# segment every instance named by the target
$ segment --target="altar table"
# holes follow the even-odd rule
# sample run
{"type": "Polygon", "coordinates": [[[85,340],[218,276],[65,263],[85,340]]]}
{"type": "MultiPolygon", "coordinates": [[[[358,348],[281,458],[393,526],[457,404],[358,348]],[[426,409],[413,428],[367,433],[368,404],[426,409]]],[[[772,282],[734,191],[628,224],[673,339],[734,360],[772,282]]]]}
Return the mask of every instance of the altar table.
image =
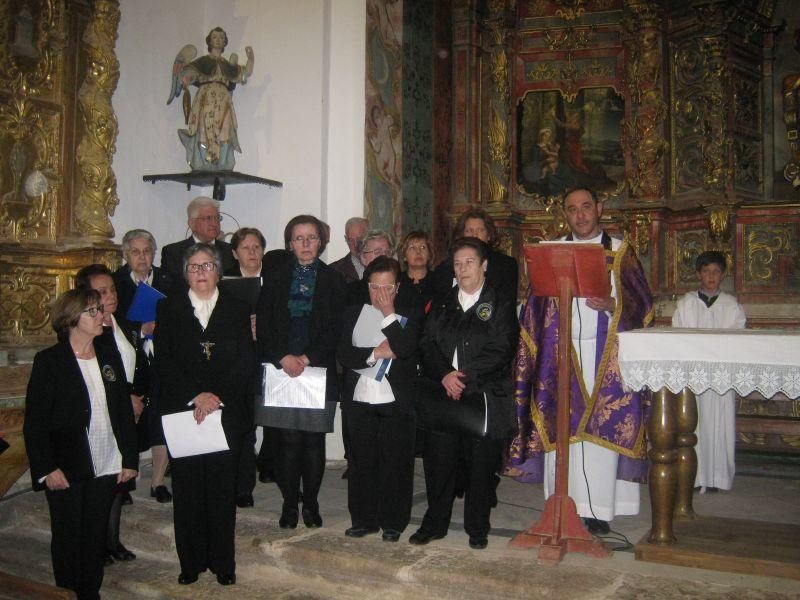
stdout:
{"type": "Polygon", "coordinates": [[[719,549],[701,548],[702,544],[676,540],[674,521],[695,521],[692,497],[697,464],[695,451],[697,418],[696,394],[712,389],[721,394],[733,389],[742,396],[757,391],[768,398],[779,392],[791,398],[800,397],[800,331],[780,330],[721,330],[650,328],[619,333],[619,365],[622,378],[628,388],[637,390],[646,387],[653,391],[651,412],[647,427],[650,445],[649,456],[651,461],[649,484],[652,512],[652,528],[646,539],[636,546],[636,558],[741,572],[768,573],[775,575],[800,578],[800,526],[728,519],[700,519],[687,526],[680,525],[682,539],[691,537],[694,530],[706,529],[706,541],[717,539],[720,528],[731,537],[727,544],[742,556],[721,558],[719,549]],[[755,541],[758,535],[769,535],[768,552],[755,541]],[[712,556],[711,560],[703,561],[703,556],[712,556]],[[782,560],[784,556],[790,557],[789,563],[782,560]]]}

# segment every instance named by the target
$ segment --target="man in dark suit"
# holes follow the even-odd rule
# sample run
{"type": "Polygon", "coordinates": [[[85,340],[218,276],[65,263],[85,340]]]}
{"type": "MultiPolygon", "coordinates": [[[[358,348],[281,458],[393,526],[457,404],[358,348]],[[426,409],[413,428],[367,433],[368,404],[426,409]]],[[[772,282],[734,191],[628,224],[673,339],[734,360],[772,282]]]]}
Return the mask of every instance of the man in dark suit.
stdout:
{"type": "Polygon", "coordinates": [[[184,282],[184,277],[182,271],[182,262],[185,251],[194,244],[199,242],[212,244],[219,248],[222,259],[223,273],[233,268],[235,264],[231,249],[229,244],[218,238],[221,232],[220,224],[223,218],[219,213],[219,202],[211,198],[201,196],[192,200],[187,207],[188,225],[193,235],[182,241],[166,245],[162,248],[161,263],[161,268],[173,276],[177,282],[184,282]]]}
{"type": "Polygon", "coordinates": [[[342,275],[346,283],[360,280],[363,276],[364,268],[359,256],[359,243],[362,237],[366,234],[370,227],[369,220],[359,217],[352,217],[346,222],[345,229],[345,240],[349,249],[349,253],[342,258],[330,264],[331,267],[342,275]]]}

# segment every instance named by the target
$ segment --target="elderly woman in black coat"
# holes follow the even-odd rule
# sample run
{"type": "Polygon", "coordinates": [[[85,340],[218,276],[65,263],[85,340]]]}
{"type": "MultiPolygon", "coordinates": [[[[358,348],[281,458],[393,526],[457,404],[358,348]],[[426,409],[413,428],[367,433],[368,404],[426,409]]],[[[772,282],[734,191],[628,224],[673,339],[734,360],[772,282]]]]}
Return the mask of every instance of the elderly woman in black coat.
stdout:
{"type": "Polygon", "coordinates": [[[478,238],[461,238],[452,245],[453,266],[457,284],[428,314],[420,343],[422,379],[418,407],[426,433],[426,443],[423,463],[425,472],[428,507],[420,527],[410,538],[411,544],[422,545],[444,537],[448,531],[459,471],[465,474],[464,526],[472,549],[485,549],[490,528],[490,514],[497,482],[495,474],[500,466],[504,444],[513,432],[515,426],[511,376],[511,367],[520,331],[513,300],[495,289],[486,278],[488,247],[478,238]]]}
{"type": "Polygon", "coordinates": [[[222,586],[235,583],[235,553],[234,540],[236,516],[235,487],[241,441],[253,425],[253,407],[250,397],[254,352],[250,322],[250,308],[246,303],[226,294],[217,287],[222,264],[220,253],[216,246],[200,243],[189,247],[183,257],[183,271],[190,290],[185,293],[175,293],[158,304],[155,334],[155,355],[161,383],[160,409],[163,415],[191,410],[198,424],[221,409],[221,422],[229,450],[170,459],[172,475],[175,537],[181,569],[178,582],[184,585],[196,582],[199,574],[209,568],[222,586]]]}
{"type": "Polygon", "coordinates": [[[80,599],[98,599],[103,577],[107,527],[115,486],[137,477],[138,455],[132,405],[120,355],[113,345],[99,340],[103,330],[103,306],[98,292],[90,289],[75,289],[65,293],[56,302],[51,312],[52,325],[58,336],[59,343],[36,354],[27,390],[24,435],[34,489],[45,489],[50,512],[52,536],[51,552],[56,585],[75,591],[80,599]]]}

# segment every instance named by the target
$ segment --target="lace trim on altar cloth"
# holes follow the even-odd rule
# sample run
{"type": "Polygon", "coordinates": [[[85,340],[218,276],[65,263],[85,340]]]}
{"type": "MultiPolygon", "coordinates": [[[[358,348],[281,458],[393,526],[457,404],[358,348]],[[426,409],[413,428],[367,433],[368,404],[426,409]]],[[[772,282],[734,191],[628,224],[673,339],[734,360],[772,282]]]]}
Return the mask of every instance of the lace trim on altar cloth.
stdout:
{"type": "Polygon", "coordinates": [[[757,391],[767,399],[780,392],[792,399],[800,397],[800,367],[783,365],[725,363],[694,361],[643,361],[630,361],[619,365],[623,381],[628,389],[637,390],[647,387],[654,391],[666,387],[675,394],[687,387],[697,395],[710,389],[722,394],[733,389],[741,396],[757,391]]]}

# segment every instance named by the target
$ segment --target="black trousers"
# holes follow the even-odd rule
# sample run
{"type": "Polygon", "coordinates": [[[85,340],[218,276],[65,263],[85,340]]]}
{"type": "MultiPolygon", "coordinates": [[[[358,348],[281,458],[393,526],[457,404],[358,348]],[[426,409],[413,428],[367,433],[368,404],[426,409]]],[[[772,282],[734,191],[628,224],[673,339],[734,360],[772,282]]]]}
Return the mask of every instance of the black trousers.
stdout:
{"type": "Polygon", "coordinates": [[[182,573],[195,574],[210,569],[217,574],[235,574],[235,528],[236,518],[235,491],[238,457],[238,451],[232,450],[182,458],[170,458],[173,488],[173,505],[176,546],[182,573]]]}
{"type": "Polygon", "coordinates": [[[238,495],[252,494],[256,483],[256,464],[255,445],[256,437],[255,426],[253,429],[245,434],[242,439],[237,471],[236,490],[237,497],[238,495]]]}
{"type": "Polygon", "coordinates": [[[283,510],[296,510],[298,506],[298,494],[302,480],[303,506],[313,511],[319,511],[318,496],[325,469],[325,432],[310,432],[291,429],[274,428],[268,427],[268,434],[272,447],[276,481],[283,495],[283,510]]]}
{"type": "Polygon", "coordinates": [[[407,414],[395,414],[391,405],[374,405],[354,403],[346,409],[349,426],[350,452],[348,483],[348,506],[353,527],[403,531],[409,523],[412,505],[414,469],[415,416],[407,414]]]}
{"type": "Polygon", "coordinates": [[[490,512],[495,499],[498,480],[495,474],[499,467],[502,455],[503,442],[486,438],[475,438],[455,432],[426,430],[425,454],[423,458],[428,506],[420,528],[433,535],[446,535],[449,527],[456,490],[459,471],[464,474],[464,529],[469,536],[486,536],[490,530],[490,512]],[[464,469],[458,469],[462,460],[464,469]]]}
{"type": "Polygon", "coordinates": [[[274,479],[274,468],[273,445],[269,439],[269,427],[262,427],[262,431],[263,435],[261,444],[256,461],[257,469],[259,473],[265,472],[274,479]]]}
{"type": "Polygon", "coordinates": [[[109,475],[82,482],[70,482],[70,488],[54,491],[46,490],[51,522],[51,554],[56,585],[75,591],[80,600],[98,599],[103,579],[104,562],[106,551],[106,538],[110,509],[116,484],[116,476],[109,475]]]}

